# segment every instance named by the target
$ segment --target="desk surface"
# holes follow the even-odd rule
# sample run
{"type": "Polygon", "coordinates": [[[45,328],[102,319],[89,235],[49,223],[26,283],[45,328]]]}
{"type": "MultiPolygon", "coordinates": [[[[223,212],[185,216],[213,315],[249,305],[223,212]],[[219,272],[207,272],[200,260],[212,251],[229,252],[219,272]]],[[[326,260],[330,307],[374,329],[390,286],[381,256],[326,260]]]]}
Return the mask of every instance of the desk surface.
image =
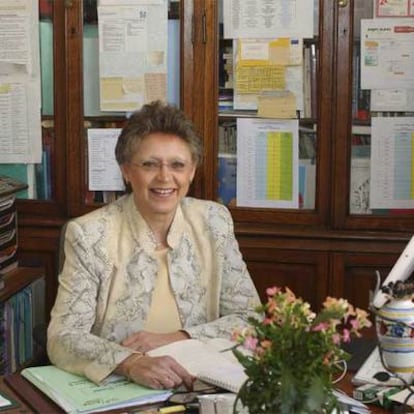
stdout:
{"type": "MultiPolygon", "coordinates": [[[[8,383],[5,382],[4,378],[0,376],[0,391],[1,391],[13,399],[18,402],[19,406],[8,410],[7,413],[14,414],[42,413],[55,414],[62,414],[64,410],[62,410],[45,396],[22,377],[18,374],[13,374],[7,377],[8,383]],[[8,382],[13,385],[13,388],[9,386],[8,382]]],[[[348,373],[344,379],[338,384],[338,387],[350,395],[352,394],[353,386],[351,382],[352,374],[348,373]]],[[[374,405],[370,405],[370,409],[373,414],[386,414],[391,412],[374,405]]],[[[126,413],[126,409],[110,411],[113,413],[117,413],[121,412],[126,413]]],[[[131,408],[131,412],[136,411],[136,409],[131,408]]]]}
{"type": "Polygon", "coordinates": [[[7,413],[16,413],[24,414],[31,413],[35,412],[33,410],[29,408],[29,406],[25,404],[19,396],[4,382],[4,378],[0,376],[0,391],[5,394],[5,398],[9,397],[14,400],[18,403],[18,407],[9,409],[8,408],[7,413]]]}

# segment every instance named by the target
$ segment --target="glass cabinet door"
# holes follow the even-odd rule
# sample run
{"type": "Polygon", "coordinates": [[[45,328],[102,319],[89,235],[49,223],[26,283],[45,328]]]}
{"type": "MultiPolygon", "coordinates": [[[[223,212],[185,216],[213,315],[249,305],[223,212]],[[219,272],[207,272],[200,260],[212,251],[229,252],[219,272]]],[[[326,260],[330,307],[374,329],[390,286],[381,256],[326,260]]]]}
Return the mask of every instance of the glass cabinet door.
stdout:
{"type": "Polygon", "coordinates": [[[220,2],[205,2],[205,7],[208,32],[205,40],[206,50],[205,61],[215,64],[215,71],[205,69],[205,92],[204,105],[209,108],[208,119],[216,119],[215,125],[205,124],[203,131],[207,153],[215,154],[211,161],[215,172],[211,174],[211,165],[205,167],[204,177],[213,176],[206,189],[206,196],[228,205],[237,222],[307,224],[324,224],[328,218],[330,178],[330,113],[332,106],[332,36],[324,26],[331,19],[332,9],[325,2],[307,1],[303,10],[296,2],[281,2],[273,7],[260,9],[260,2],[255,3],[256,9],[244,2],[238,9],[235,2],[220,2]],[[267,23],[290,16],[290,22],[296,18],[302,27],[311,28],[311,33],[295,32],[296,24],[270,37],[265,31],[266,21],[263,16],[268,17],[267,23]],[[319,19],[321,14],[327,22],[319,19]],[[229,4],[235,6],[230,11],[229,4]],[[252,24],[257,25],[251,31],[252,24]],[[235,29],[236,20],[239,26],[235,29]]]}
{"type": "MultiPolygon", "coordinates": [[[[20,128],[19,133],[28,136],[27,142],[20,136],[21,142],[25,141],[9,158],[12,162],[0,164],[0,174],[8,175],[28,184],[27,190],[17,193],[19,210],[22,218],[27,214],[46,215],[60,215],[64,212],[66,191],[64,191],[65,167],[65,156],[64,103],[65,99],[64,74],[64,48],[57,46],[63,37],[64,2],[54,2],[47,0],[34,0],[26,2],[5,2],[2,6],[9,7],[6,3],[14,3],[8,11],[9,22],[2,20],[2,37],[4,41],[1,52],[18,55],[23,59],[28,55],[29,65],[25,76],[19,78],[18,67],[25,66],[24,60],[15,64],[14,70],[8,73],[15,81],[17,86],[21,81],[24,89],[23,100],[14,107],[12,102],[17,102],[17,94],[10,93],[12,103],[9,109],[3,108],[2,119],[10,112],[13,125],[20,128]],[[32,161],[14,162],[18,153],[27,152],[32,157],[37,159],[32,161]],[[5,39],[12,34],[14,45],[5,39]],[[25,114],[18,112],[27,107],[25,114]]],[[[3,57],[7,62],[7,57],[3,53],[3,57]]],[[[4,138],[8,141],[7,132],[4,138]]],[[[19,141],[16,136],[15,143],[19,141]]]]}
{"type": "Polygon", "coordinates": [[[336,130],[336,152],[341,159],[337,164],[335,225],[339,227],[350,229],[364,229],[402,231],[412,230],[414,223],[414,175],[413,160],[414,106],[412,73],[413,69],[414,35],[403,28],[413,21],[414,15],[407,2],[400,2],[391,7],[383,2],[369,2],[358,0],[344,7],[338,7],[337,109],[336,124],[348,126],[336,130]]]}
{"type": "MultiPolygon", "coordinates": [[[[132,6],[127,10],[120,6],[103,9],[100,17],[99,4],[96,0],[85,0],[74,4],[68,10],[68,42],[70,84],[80,84],[81,88],[70,92],[70,111],[68,115],[69,165],[79,165],[78,171],[71,171],[68,177],[71,192],[69,196],[69,214],[73,216],[82,214],[98,206],[113,200],[123,193],[123,185],[121,175],[115,160],[114,152],[110,149],[130,113],[139,107],[141,96],[150,92],[143,92],[143,88],[149,88],[150,76],[136,74],[146,62],[147,67],[163,64],[167,67],[166,93],[168,102],[180,105],[180,3],[163,1],[149,5],[132,6]],[[155,23],[155,13],[164,13],[165,9],[168,13],[167,27],[163,31],[151,32],[148,28],[155,23]],[[153,62],[149,60],[149,50],[151,42],[167,44],[167,53],[159,52],[157,56],[153,53],[153,62]],[[124,91],[126,95],[135,96],[130,103],[122,100],[120,96],[124,91]],[[145,57],[139,58],[133,52],[142,48],[147,51],[145,57]],[[148,30],[148,39],[144,39],[141,33],[148,30]],[[124,61],[120,60],[121,50],[125,47],[123,57],[124,61]],[[118,57],[110,59],[112,51],[118,57]],[[102,23],[101,30],[98,24],[100,18],[102,23]],[[122,33],[127,37],[121,41],[122,33]],[[103,168],[99,172],[100,162],[103,168]]],[[[154,86],[162,89],[162,83],[154,86]]],[[[156,23],[163,20],[163,14],[156,23]]]]}

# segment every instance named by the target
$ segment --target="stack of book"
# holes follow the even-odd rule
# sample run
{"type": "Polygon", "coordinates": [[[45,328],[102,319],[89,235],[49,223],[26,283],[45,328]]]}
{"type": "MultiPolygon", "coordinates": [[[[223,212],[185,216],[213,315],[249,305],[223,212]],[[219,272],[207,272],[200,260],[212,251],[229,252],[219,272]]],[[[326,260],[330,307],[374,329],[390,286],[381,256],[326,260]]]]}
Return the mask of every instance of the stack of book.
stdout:
{"type": "Polygon", "coordinates": [[[26,287],[0,305],[0,321],[3,325],[5,329],[5,335],[0,337],[0,351],[1,357],[0,372],[1,376],[15,371],[24,364],[33,358],[34,347],[32,334],[33,328],[33,314],[32,316],[34,296],[40,296],[37,292],[43,288],[43,279],[39,279],[26,287]]]}
{"type": "Polygon", "coordinates": [[[18,247],[17,236],[17,224],[16,197],[16,193],[28,187],[25,183],[18,181],[7,176],[0,176],[0,274],[3,274],[17,267],[18,263],[17,254],[18,247]]]}

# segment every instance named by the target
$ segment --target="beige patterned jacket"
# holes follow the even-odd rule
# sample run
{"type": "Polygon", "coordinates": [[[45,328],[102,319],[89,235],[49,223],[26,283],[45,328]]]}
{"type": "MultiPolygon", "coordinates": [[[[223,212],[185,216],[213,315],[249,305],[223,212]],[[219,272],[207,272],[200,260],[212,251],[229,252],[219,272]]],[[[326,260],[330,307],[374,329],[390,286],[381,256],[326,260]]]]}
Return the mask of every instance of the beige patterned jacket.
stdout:
{"type": "MultiPolygon", "coordinates": [[[[158,266],[154,253],[155,247],[149,227],[136,209],[132,195],[127,195],[116,201],[68,223],[64,247],[65,263],[59,278],[59,287],[48,330],[48,354],[52,363],[71,372],[83,375],[98,383],[107,377],[121,361],[131,354],[131,350],[120,345],[121,341],[132,333],[143,329],[148,314],[158,266]]],[[[169,251],[167,260],[172,288],[176,299],[183,328],[194,338],[228,337],[234,328],[244,326],[248,315],[259,302],[257,293],[241,255],[234,234],[232,219],[227,209],[218,203],[190,198],[185,198],[178,209],[168,236],[169,251]]]]}

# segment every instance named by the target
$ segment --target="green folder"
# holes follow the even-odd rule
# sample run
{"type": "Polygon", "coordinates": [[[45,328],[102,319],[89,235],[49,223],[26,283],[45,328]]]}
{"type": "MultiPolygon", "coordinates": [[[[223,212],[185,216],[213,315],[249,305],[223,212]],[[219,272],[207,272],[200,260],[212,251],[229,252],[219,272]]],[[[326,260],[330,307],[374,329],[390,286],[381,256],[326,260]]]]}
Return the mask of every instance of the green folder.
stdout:
{"type": "Polygon", "coordinates": [[[103,385],[97,385],[84,377],[78,376],[67,372],[52,365],[31,367],[22,370],[21,375],[28,380],[68,413],[83,414],[120,408],[148,404],[164,401],[172,394],[172,391],[150,389],[128,381],[123,377],[114,375],[103,385]]]}

